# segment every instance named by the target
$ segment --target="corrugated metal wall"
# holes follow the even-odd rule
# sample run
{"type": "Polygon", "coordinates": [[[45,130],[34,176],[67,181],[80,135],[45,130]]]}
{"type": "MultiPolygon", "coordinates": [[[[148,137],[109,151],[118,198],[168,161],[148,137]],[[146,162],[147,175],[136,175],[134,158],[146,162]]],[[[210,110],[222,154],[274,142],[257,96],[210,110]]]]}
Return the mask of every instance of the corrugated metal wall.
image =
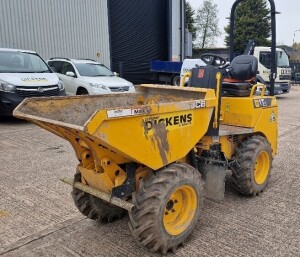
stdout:
{"type": "Polygon", "coordinates": [[[109,19],[111,34],[111,45],[112,69],[120,73],[125,78],[135,83],[141,83],[152,82],[151,77],[153,75],[150,71],[150,61],[155,60],[167,60],[168,56],[168,0],[108,0],[109,12],[109,19]]]}
{"type": "Polygon", "coordinates": [[[182,38],[182,13],[181,15],[182,0],[171,0],[172,17],[171,18],[172,29],[171,34],[172,42],[169,59],[172,61],[182,61],[181,57],[182,55],[182,44],[181,46],[182,38]]]}
{"type": "Polygon", "coordinates": [[[46,59],[55,56],[60,56],[72,58],[92,58],[104,63],[105,65],[110,66],[110,55],[107,4],[107,0],[0,0],[0,47],[27,49],[36,51],[46,59]],[[98,58],[97,53],[101,53],[98,58]]]}

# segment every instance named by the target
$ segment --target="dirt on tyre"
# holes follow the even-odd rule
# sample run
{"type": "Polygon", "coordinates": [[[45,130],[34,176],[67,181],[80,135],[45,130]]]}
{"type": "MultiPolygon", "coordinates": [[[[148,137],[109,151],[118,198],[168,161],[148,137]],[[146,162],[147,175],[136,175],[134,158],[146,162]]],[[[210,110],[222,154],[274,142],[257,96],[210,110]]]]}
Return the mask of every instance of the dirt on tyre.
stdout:
{"type": "MultiPolygon", "coordinates": [[[[73,187],[72,195],[75,205],[80,212],[85,216],[91,219],[96,220],[102,223],[109,223],[121,218],[125,215],[126,211],[119,207],[110,204],[106,202],[101,199],[84,192],[81,190],[73,187]]],[[[76,173],[74,177],[74,182],[81,182],[81,173],[76,173]]]]}
{"type": "Polygon", "coordinates": [[[136,207],[134,211],[129,213],[130,220],[129,225],[131,231],[135,239],[153,252],[159,252],[163,254],[170,250],[175,251],[179,245],[184,244],[187,238],[195,227],[202,214],[204,195],[204,183],[199,172],[190,165],[183,163],[174,163],[157,171],[153,171],[141,184],[138,192],[133,197],[133,201],[136,207]]]}
{"type": "Polygon", "coordinates": [[[233,175],[232,177],[236,188],[241,194],[248,196],[252,196],[259,195],[263,191],[267,184],[272,166],[272,149],[270,144],[265,137],[258,135],[248,137],[248,138],[241,143],[236,149],[235,162],[232,167],[233,175]]]}

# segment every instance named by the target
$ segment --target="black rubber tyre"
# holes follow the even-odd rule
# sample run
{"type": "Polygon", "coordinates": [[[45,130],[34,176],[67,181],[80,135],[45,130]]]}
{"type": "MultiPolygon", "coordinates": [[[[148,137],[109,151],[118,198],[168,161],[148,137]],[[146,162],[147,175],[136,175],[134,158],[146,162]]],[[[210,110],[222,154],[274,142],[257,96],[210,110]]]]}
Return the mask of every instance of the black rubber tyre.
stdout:
{"type": "MultiPolygon", "coordinates": [[[[100,199],[82,191],[79,189],[73,187],[72,194],[73,199],[76,206],[81,213],[91,219],[96,220],[103,223],[109,223],[114,221],[123,217],[126,211],[120,207],[114,206],[100,199]]],[[[81,182],[81,173],[76,173],[74,177],[75,182],[81,182]]]]}
{"type": "Polygon", "coordinates": [[[76,94],[79,95],[88,95],[88,91],[87,90],[83,88],[80,88],[78,89],[76,94]]]}
{"type": "Polygon", "coordinates": [[[267,184],[269,178],[272,165],[272,151],[271,146],[267,139],[262,136],[256,135],[249,137],[245,140],[237,147],[235,157],[235,161],[236,161],[232,167],[233,175],[232,175],[235,186],[238,191],[242,194],[248,196],[252,196],[259,195],[263,191],[267,184]]]}
{"type": "Polygon", "coordinates": [[[172,85],[175,86],[180,86],[180,82],[181,80],[180,75],[177,75],[173,77],[172,80],[172,85]]]}
{"type": "Polygon", "coordinates": [[[157,171],[153,171],[144,182],[142,181],[138,192],[133,195],[133,201],[136,207],[134,211],[129,213],[130,220],[129,225],[131,231],[135,239],[153,252],[158,252],[165,254],[169,250],[175,251],[179,245],[184,244],[187,238],[195,227],[202,213],[204,194],[204,183],[198,170],[187,164],[183,163],[174,163],[157,171]],[[187,192],[193,192],[194,198],[183,192],[188,188],[187,192]],[[187,221],[182,213],[189,213],[187,221]],[[170,221],[166,220],[168,217],[176,219],[170,221]],[[186,208],[191,203],[192,209],[186,208]],[[182,219],[180,226],[178,220],[182,219]],[[172,233],[174,231],[177,233],[172,233]]]}

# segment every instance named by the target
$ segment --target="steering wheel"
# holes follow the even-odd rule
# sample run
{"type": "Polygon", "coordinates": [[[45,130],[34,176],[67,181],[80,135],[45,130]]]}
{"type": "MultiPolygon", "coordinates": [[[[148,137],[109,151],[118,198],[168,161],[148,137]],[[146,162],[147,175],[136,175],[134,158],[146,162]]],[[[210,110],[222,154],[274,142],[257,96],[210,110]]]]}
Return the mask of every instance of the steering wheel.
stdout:
{"type": "Polygon", "coordinates": [[[219,67],[224,65],[226,64],[226,60],[222,57],[218,55],[210,53],[205,53],[200,56],[200,59],[208,65],[211,65],[219,67]]]}

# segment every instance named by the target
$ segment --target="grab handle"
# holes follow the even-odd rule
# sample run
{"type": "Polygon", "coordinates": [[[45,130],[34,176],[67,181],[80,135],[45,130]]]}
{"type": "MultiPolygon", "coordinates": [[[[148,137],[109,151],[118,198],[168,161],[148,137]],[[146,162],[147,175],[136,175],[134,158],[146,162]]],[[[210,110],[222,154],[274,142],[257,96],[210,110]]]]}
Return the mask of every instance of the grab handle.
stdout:
{"type": "Polygon", "coordinates": [[[181,78],[180,83],[180,87],[184,87],[185,81],[186,78],[188,78],[186,77],[191,78],[192,75],[191,72],[186,72],[186,74],[185,72],[181,78]]]}
{"type": "Polygon", "coordinates": [[[262,86],[262,90],[260,96],[263,97],[265,93],[266,87],[264,84],[259,83],[254,85],[253,86],[251,90],[250,97],[253,97],[255,91],[257,90],[258,86],[262,86]]]}

